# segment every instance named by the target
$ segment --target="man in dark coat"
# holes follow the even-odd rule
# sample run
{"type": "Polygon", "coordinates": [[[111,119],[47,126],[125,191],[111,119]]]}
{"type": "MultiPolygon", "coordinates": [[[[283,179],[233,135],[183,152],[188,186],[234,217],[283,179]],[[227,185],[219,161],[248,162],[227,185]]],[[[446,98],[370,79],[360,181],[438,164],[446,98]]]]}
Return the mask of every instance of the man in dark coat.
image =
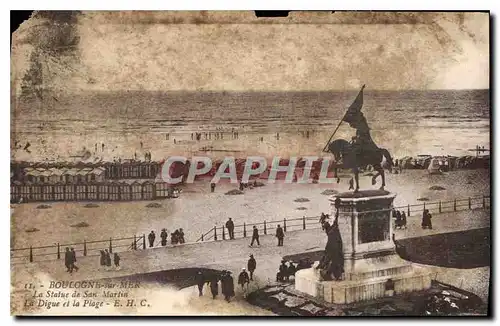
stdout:
{"type": "Polygon", "coordinates": [[[278,246],[283,246],[284,232],[280,225],[278,224],[276,231],[276,236],[278,239],[278,246]]]}
{"type": "Polygon", "coordinates": [[[256,261],[253,255],[250,255],[250,257],[248,261],[247,267],[250,274],[250,280],[253,280],[253,274],[256,268],[256,261]]]}
{"type": "Polygon", "coordinates": [[[229,271],[225,271],[225,272],[221,280],[222,295],[223,294],[224,296],[226,301],[230,303],[230,298],[234,296],[235,295],[234,288],[234,280],[229,271]]]}
{"type": "Polygon", "coordinates": [[[184,234],[183,230],[184,229],[180,228],[178,234],[178,239],[179,243],[183,244],[184,242],[185,244],[184,234]]]}
{"type": "Polygon", "coordinates": [[[114,260],[115,268],[118,269],[120,268],[120,256],[116,253],[114,253],[114,260]]]}
{"type": "Polygon", "coordinates": [[[257,227],[254,224],[253,229],[252,238],[250,246],[254,246],[253,245],[254,242],[255,240],[260,247],[259,236],[259,235],[257,227]]]}
{"type": "Polygon", "coordinates": [[[284,260],[283,261],[282,259],[281,264],[279,267],[279,273],[278,271],[277,276],[276,280],[279,281],[283,281],[286,279],[288,268],[284,260]]]}
{"type": "Polygon", "coordinates": [[[428,209],[425,209],[423,213],[422,222],[422,228],[425,229],[427,228],[432,229],[432,220],[431,222],[432,215],[430,214],[428,209]]]}
{"type": "Polygon", "coordinates": [[[250,279],[249,280],[249,276],[244,267],[238,277],[238,284],[241,285],[242,289],[244,289],[244,285],[249,283],[250,279]]]}
{"type": "Polygon", "coordinates": [[[234,240],[234,223],[230,217],[229,219],[225,225],[227,229],[229,234],[230,240],[234,240]]]}
{"type": "Polygon", "coordinates": [[[105,257],[107,269],[109,269],[111,266],[111,259],[110,254],[108,250],[109,249],[105,249],[105,257]]]}
{"type": "Polygon", "coordinates": [[[166,231],[167,230],[163,228],[160,235],[161,239],[161,244],[162,246],[166,246],[167,242],[168,234],[166,231]]]}
{"type": "Polygon", "coordinates": [[[73,247],[70,248],[71,254],[71,266],[70,270],[72,271],[74,270],[78,271],[79,268],[77,267],[75,263],[76,263],[76,252],[75,252],[73,247]]]}
{"type": "Polygon", "coordinates": [[[67,272],[72,273],[71,266],[72,257],[71,254],[70,250],[67,246],[65,252],[65,265],[67,269],[67,272]]]}
{"type": "Polygon", "coordinates": [[[402,228],[403,226],[406,230],[407,226],[407,221],[406,214],[403,210],[401,214],[401,218],[402,228]]]}
{"type": "Polygon", "coordinates": [[[214,300],[218,294],[218,279],[217,275],[213,275],[210,279],[209,283],[210,285],[210,289],[214,300]]]}
{"type": "Polygon", "coordinates": [[[210,184],[211,188],[211,192],[213,193],[215,191],[216,185],[215,183],[212,183],[210,184]]]}
{"type": "Polygon", "coordinates": [[[149,235],[148,236],[149,243],[149,247],[153,247],[154,246],[154,242],[156,237],[154,231],[151,231],[149,235]]]}
{"type": "Polygon", "coordinates": [[[198,287],[199,292],[199,296],[203,296],[203,288],[206,281],[205,280],[204,276],[201,271],[198,271],[195,277],[195,280],[198,287]]]}
{"type": "Polygon", "coordinates": [[[100,266],[102,269],[105,265],[106,267],[106,259],[105,252],[104,250],[100,250],[100,266]]]}
{"type": "Polygon", "coordinates": [[[291,260],[289,263],[289,264],[287,272],[288,276],[288,278],[292,276],[295,277],[296,270],[297,270],[295,266],[291,260]]]}

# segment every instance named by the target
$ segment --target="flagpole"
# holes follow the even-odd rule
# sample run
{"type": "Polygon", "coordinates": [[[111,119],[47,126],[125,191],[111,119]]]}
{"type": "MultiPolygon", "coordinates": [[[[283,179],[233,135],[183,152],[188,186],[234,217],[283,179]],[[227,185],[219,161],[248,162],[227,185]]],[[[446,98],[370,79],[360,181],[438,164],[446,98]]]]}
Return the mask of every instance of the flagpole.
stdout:
{"type": "MultiPolygon", "coordinates": [[[[335,134],[339,128],[345,117],[348,111],[348,109],[347,109],[343,117],[338,124],[335,130],[332,134],[322,151],[323,152],[329,152],[325,150],[327,149],[327,148],[330,143],[330,142],[335,134]]],[[[366,85],[364,84],[361,89],[360,92],[363,91],[366,85]]]]}

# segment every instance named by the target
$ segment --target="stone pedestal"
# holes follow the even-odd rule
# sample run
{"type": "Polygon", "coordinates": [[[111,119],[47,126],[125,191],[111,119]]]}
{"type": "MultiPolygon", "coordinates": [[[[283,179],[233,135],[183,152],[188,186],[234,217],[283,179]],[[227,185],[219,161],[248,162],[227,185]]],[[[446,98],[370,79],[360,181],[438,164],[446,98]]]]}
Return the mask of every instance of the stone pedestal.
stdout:
{"type": "Polygon", "coordinates": [[[345,304],[378,298],[411,291],[416,291],[431,288],[431,274],[424,268],[418,267],[400,258],[395,252],[395,245],[392,239],[392,222],[391,213],[395,195],[386,191],[375,190],[371,191],[361,191],[357,193],[342,193],[332,197],[332,216],[336,216],[336,202],[339,210],[338,224],[342,238],[344,254],[344,276],[342,281],[321,281],[319,271],[314,268],[297,271],[295,278],[295,289],[330,303],[345,304]]]}

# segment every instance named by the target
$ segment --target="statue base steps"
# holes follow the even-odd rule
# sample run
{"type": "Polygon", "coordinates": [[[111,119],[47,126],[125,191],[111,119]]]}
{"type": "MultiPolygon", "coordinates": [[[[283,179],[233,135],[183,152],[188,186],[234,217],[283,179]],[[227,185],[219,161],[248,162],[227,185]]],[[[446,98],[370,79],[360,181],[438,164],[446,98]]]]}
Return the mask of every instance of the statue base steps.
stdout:
{"type": "MultiPolygon", "coordinates": [[[[366,259],[356,260],[356,268],[345,272],[343,281],[321,281],[319,271],[314,268],[306,269],[298,271],[295,276],[295,289],[299,291],[329,303],[340,304],[346,304],[385,297],[404,293],[429,289],[431,286],[431,274],[426,268],[413,265],[403,260],[395,254],[379,262],[373,259],[366,259]],[[388,286],[389,283],[393,283],[393,286],[388,286]]],[[[346,261],[346,265],[350,264],[346,261]]]]}

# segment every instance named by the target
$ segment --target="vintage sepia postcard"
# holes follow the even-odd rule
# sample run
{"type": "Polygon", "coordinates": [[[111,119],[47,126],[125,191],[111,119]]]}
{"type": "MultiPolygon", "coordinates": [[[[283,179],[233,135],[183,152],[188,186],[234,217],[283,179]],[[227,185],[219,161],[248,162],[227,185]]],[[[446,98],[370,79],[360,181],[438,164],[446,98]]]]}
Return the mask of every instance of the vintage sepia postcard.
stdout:
{"type": "Polygon", "coordinates": [[[490,291],[490,16],[489,12],[344,12],[164,11],[36,11],[13,33],[11,51],[11,101],[10,224],[11,315],[21,316],[58,315],[73,316],[136,315],[339,316],[488,316],[490,291]]]}

